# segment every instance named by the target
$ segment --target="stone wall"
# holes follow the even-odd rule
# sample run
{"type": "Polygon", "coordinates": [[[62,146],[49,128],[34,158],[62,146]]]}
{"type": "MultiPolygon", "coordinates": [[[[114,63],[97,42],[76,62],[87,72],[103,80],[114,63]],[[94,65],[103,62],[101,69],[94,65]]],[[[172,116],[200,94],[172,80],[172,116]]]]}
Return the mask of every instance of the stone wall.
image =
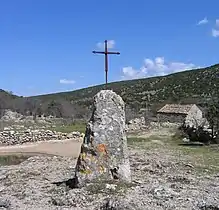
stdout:
{"type": "Polygon", "coordinates": [[[201,110],[195,105],[194,105],[189,112],[185,119],[185,124],[191,127],[195,127],[195,128],[199,126],[207,126],[208,128],[209,124],[206,118],[203,118],[203,115],[201,110]]]}
{"type": "Polygon", "coordinates": [[[7,130],[7,129],[1,132],[0,133],[0,146],[7,145],[11,145],[22,144],[30,142],[44,141],[53,140],[75,139],[77,140],[84,135],[79,132],[75,132],[67,133],[58,132],[50,130],[38,129],[33,130],[29,129],[23,130],[7,130]]]}
{"type": "Polygon", "coordinates": [[[157,116],[159,124],[160,123],[168,122],[171,123],[181,123],[179,124],[183,123],[186,117],[186,115],[180,114],[171,114],[163,113],[159,113],[157,116]]]}
{"type": "Polygon", "coordinates": [[[130,132],[135,131],[143,130],[147,129],[146,123],[145,122],[145,118],[143,117],[139,117],[141,118],[135,118],[129,121],[126,125],[126,131],[130,132]]]}

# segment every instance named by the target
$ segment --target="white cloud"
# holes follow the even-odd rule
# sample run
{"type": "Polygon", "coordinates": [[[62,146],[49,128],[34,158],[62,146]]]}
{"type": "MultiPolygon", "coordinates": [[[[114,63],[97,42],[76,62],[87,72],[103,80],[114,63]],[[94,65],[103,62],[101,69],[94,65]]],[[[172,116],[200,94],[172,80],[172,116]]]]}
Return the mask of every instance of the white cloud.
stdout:
{"type": "Polygon", "coordinates": [[[206,16],[205,18],[199,21],[197,25],[203,25],[208,23],[208,20],[206,16]]]}
{"type": "Polygon", "coordinates": [[[123,76],[122,74],[122,79],[135,79],[139,78],[157,76],[161,76],[176,72],[193,69],[198,68],[200,67],[195,65],[195,64],[190,63],[176,62],[165,62],[165,61],[164,57],[158,57],[153,60],[148,58],[144,60],[144,62],[143,66],[139,69],[135,69],[132,67],[131,66],[125,67],[122,70],[123,76]]]}
{"type": "Polygon", "coordinates": [[[219,37],[219,30],[213,29],[212,30],[212,36],[215,37],[219,37]]]}
{"type": "MultiPolygon", "coordinates": [[[[108,39],[107,44],[108,49],[111,49],[115,47],[115,40],[109,40],[108,39]]],[[[99,42],[98,44],[97,42],[97,47],[100,49],[104,49],[105,45],[105,43],[103,42],[99,42]]]]}
{"type": "Polygon", "coordinates": [[[60,79],[59,83],[60,82],[62,84],[74,84],[76,82],[74,80],[60,79]]]}

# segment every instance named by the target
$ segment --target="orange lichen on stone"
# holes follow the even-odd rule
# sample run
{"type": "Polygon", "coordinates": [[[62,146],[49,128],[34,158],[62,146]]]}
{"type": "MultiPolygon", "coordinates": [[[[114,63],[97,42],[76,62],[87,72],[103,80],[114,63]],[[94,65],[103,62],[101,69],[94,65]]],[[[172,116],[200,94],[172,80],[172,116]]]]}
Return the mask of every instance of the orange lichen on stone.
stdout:
{"type": "Polygon", "coordinates": [[[104,144],[100,144],[97,146],[97,150],[101,153],[107,154],[106,145],[104,144]]]}

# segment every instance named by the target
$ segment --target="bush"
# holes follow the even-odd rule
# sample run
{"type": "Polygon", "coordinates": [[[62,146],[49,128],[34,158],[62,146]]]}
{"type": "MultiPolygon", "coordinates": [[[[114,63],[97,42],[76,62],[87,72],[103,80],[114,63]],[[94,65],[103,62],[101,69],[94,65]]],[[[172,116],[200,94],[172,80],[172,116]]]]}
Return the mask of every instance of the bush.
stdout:
{"type": "Polygon", "coordinates": [[[218,138],[219,138],[218,134],[213,134],[203,129],[205,128],[201,127],[196,128],[183,125],[178,129],[183,132],[187,135],[189,140],[192,142],[201,142],[208,145],[209,144],[215,144],[219,143],[218,138]]]}

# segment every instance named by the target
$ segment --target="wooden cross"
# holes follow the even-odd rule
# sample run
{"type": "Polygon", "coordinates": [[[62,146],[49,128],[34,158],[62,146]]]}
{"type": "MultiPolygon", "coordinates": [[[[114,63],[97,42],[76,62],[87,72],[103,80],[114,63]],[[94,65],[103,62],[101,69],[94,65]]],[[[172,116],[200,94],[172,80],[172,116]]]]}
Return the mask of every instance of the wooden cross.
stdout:
{"type": "Polygon", "coordinates": [[[106,82],[105,86],[106,84],[106,88],[107,90],[108,76],[108,54],[115,54],[120,55],[120,52],[109,52],[107,46],[107,40],[104,41],[105,45],[105,51],[91,51],[95,54],[104,54],[105,56],[105,78],[106,82]]]}

